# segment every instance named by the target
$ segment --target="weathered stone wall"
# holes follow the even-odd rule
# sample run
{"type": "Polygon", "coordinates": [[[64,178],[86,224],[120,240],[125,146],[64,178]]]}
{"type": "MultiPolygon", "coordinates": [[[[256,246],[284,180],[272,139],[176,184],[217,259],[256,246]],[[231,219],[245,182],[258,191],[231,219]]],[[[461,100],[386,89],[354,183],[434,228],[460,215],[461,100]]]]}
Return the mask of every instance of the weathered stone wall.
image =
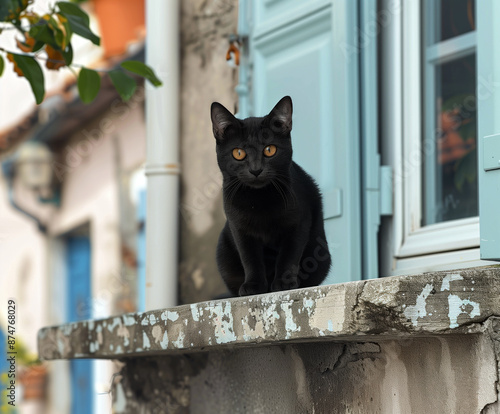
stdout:
{"type": "Polygon", "coordinates": [[[191,303],[213,298],[226,291],[216,267],[215,258],[215,250],[217,239],[225,220],[222,209],[221,188],[221,178],[215,157],[215,147],[210,118],[210,106],[213,101],[219,101],[231,110],[235,109],[237,97],[234,91],[237,81],[237,70],[229,67],[225,60],[229,35],[237,32],[237,0],[186,0],[181,2],[182,8],[182,58],[181,115],[181,176],[180,299],[180,303],[191,303]]]}
{"type": "Polygon", "coordinates": [[[102,358],[123,360],[124,366],[113,384],[114,412],[124,414],[143,412],[148,413],[379,413],[500,414],[500,267],[487,267],[363,281],[201,303],[45,328],[39,332],[39,354],[42,359],[102,358]]]}
{"type": "Polygon", "coordinates": [[[121,397],[115,401],[116,413],[164,413],[225,414],[246,413],[279,414],[332,413],[385,414],[392,413],[451,414],[498,413],[497,392],[492,378],[496,377],[496,365],[491,338],[481,335],[432,337],[359,343],[314,343],[242,349],[182,356],[139,359],[128,361],[114,392],[121,397]]]}

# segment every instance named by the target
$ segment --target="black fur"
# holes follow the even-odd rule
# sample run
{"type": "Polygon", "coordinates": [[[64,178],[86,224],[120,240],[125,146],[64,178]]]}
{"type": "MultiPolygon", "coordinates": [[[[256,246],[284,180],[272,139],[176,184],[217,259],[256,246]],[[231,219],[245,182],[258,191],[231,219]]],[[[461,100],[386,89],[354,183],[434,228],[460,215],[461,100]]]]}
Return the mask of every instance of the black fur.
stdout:
{"type": "Polygon", "coordinates": [[[214,102],[211,107],[211,116],[216,144],[217,160],[223,176],[223,200],[227,221],[219,237],[216,256],[219,270],[224,281],[232,294],[242,296],[318,285],[325,279],[330,268],[331,259],[324,231],[321,194],[313,178],[292,160],[292,149],[290,133],[292,128],[292,100],[288,96],[281,99],[268,116],[257,118],[237,119],[221,104],[214,102]],[[272,158],[264,156],[264,147],[274,144],[278,149],[272,158]],[[242,148],[246,153],[246,158],[238,161],[233,156],[233,148],[242,148]]]}

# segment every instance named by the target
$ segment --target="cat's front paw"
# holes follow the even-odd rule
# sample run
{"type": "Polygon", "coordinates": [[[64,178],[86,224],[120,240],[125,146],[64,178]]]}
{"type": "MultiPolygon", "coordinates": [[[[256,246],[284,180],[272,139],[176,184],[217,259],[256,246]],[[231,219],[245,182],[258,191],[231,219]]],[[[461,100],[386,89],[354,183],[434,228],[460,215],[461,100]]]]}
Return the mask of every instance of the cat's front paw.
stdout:
{"type": "Polygon", "coordinates": [[[239,291],[239,296],[246,296],[264,293],[268,293],[268,288],[267,283],[263,284],[264,283],[245,282],[240,286],[239,291]]]}
{"type": "Polygon", "coordinates": [[[299,282],[297,277],[293,278],[287,277],[289,278],[284,279],[280,278],[273,281],[271,285],[271,291],[274,292],[287,290],[296,289],[299,287],[299,282]]]}

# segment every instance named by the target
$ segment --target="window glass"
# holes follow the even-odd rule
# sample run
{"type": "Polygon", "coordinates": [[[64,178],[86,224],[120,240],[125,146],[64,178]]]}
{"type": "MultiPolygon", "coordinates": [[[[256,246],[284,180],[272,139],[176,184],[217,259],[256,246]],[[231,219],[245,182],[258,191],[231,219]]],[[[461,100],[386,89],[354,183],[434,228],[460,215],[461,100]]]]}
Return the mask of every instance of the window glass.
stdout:
{"type": "Polygon", "coordinates": [[[425,7],[434,7],[430,11],[435,16],[433,26],[433,42],[440,42],[475,30],[475,0],[428,0],[425,7]]]}
{"type": "MultiPolygon", "coordinates": [[[[452,53],[438,44],[427,44],[423,51],[424,76],[423,83],[425,124],[423,140],[424,161],[423,168],[423,204],[422,225],[426,225],[469,217],[478,216],[477,145],[476,81],[476,61],[475,48],[470,49],[470,45],[464,37],[456,41],[452,53]],[[445,50],[441,56],[441,50],[445,50]]],[[[438,23],[439,40],[444,40],[464,34],[474,29],[474,18],[472,11],[475,5],[473,0],[442,0],[425,2],[424,19],[424,34],[426,29],[438,23]],[[436,16],[429,12],[438,7],[439,14],[436,16]]]]}
{"type": "Polygon", "coordinates": [[[435,122],[436,135],[434,144],[435,154],[429,161],[434,163],[433,168],[427,168],[427,175],[434,169],[433,177],[425,181],[428,183],[427,193],[434,192],[427,197],[426,203],[433,203],[427,206],[424,225],[438,222],[469,217],[478,215],[477,153],[477,138],[476,133],[477,127],[475,85],[475,54],[445,64],[437,65],[435,73],[436,79],[435,104],[436,111],[435,122]]]}

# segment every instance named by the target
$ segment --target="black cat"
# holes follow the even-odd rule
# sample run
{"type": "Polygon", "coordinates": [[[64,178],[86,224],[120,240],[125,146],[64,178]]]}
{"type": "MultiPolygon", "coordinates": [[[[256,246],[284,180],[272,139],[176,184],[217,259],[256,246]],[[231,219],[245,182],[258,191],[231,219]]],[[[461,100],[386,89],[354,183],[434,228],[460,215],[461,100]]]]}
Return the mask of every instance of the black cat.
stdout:
{"type": "Polygon", "coordinates": [[[325,279],[332,264],[324,230],[321,194],[313,178],[292,160],[292,149],[290,133],[292,128],[292,99],[287,96],[282,98],[266,117],[238,120],[221,104],[214,102],[211,107],[211,116],[216,144],[217,160],[223,176],[223,200],[227,221],[219,237],[216,257],[219,270],[224,281],[232,294],[242,296],[318,285],[325,279]]]}

